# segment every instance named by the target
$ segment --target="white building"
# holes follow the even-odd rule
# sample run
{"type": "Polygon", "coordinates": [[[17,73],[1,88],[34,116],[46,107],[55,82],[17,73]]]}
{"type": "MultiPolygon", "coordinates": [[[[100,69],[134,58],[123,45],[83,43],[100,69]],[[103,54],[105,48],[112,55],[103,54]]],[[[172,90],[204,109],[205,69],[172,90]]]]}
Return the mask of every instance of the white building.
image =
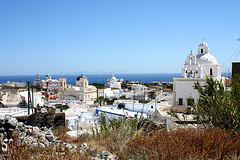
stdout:
{"type": "Polygon", "coordinates": [[[144,85],[140,84],[133,84],[132,86],[132,90],[136,92],[140,92],[138,93],[142,92],[142,94],[145,90],[146,92],[148,88],[144,85]]]}
{"type": "Polygon", "coordinates": [[[121,89],[121,80],[116,78],[113,74],[112,77],[109,79],[108,79],[106,84],[105,85],[106,88],[116,88],[121,89]]]}
{"type": "Polygon", "coordinates": [[[218,63],[215,57],[209,53],[209,48],[206,42],[203,41],[198,47],[198,54],[196,55],[193,54],[192,49],[191,51],[189,55],[188,55],[184,65],[182,67],[182,78],[173,78],[173,106],[177,106],[178,105],[183,106],[187,106],[187,99],[190,98],[196,103],[199,96],[198,92],[193,88],[194,84],[194,82],[199,82],[202,86],[206,81],[206,76],[208,77],[212,77],[220,81],[221,79],[221,67],[218,63]]]}
{"type": "MultiPolygon", "coordinates": [[[[63,90],[59,90],[58,95],[58,97],[62,100],[75,100],[86,101],[84,102],[89,101],[89,103],[93,103],[94,101],[97,97],[97,88],[95,86],[91,85],[89,85],[89,82],[86,77],[82,74],[76,79],[76,85],[74,86],[70,86],[67,88],[63,90]],[[91,101],[93,102],[90,102],[91,101]]],[[[66,87],[66,85],[64,85],[62,86],[66,87]]],[[[65,83],[65,80],[64,81],[65,83]]]]}
{"type": "Polygon", "coordinates": [[[40,82],[40,86],[44,88],[47,88],[51,91],[59,89],[58,88],[58,83],[59,83],[57,79],[52,79],[50,75],[48,73],[45,77],[45,80],[41,80],[40,82]]]}
{"type": "Polygon", "coordinates": [[[104,91],[104,98],[120,98],[121,94],[122,96],[123,94],[122,90],[121,90],[117,88],[105,88],[104,91]]]}

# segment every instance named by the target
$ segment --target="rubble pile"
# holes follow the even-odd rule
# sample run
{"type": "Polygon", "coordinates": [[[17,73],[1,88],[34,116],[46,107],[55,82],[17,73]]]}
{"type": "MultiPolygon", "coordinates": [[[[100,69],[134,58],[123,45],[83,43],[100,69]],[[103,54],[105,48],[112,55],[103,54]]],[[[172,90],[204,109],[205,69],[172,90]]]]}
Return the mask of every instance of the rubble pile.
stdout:
{"type": "Polygon", "coordinates": [[[165,129],[166,129],[166,124],[162,123],[158,123],[150,119],[143,119],[141,120],[140,120],[137,126],[137,130],[141,130],[140,129],[146,133],[151,133],[158,130],[165,129]]]}
{"type": "Polygon", "coordinates": [[[91,152],[91,159],[102,159],[100,158],[109,159],[115,159],[116,155],[109,153],[111,152],[105,151],[99,152],[93,147],[88,145],[87,143],[83,143],[79,148],[75,144],[71,144],[63,142],[62,141],[57,139],[57,138],[53,133],[51,129],[46,127],[47,126],[42,127],[27,125],[26,125],[22,122],[18,122],[16,118],[10,117],[0,117],[0,143],[2,152],[8,152],[10,144],[14,141],[18,146],[25,145],[41,148],[46,148],[50,147],[54,148],[57,152],[64,152],[67,147],[69,150],[76,151],[82,154],[91,152]]]}

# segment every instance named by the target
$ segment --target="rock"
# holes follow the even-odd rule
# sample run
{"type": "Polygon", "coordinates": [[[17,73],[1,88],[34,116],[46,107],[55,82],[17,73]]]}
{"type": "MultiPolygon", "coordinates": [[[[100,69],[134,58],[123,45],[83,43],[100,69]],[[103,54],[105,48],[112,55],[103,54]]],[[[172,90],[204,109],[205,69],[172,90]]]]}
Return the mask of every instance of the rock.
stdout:
{"type": "Polygon", "coordinates": [[[6,138],[2,141],[5,143],[9,142],[8,141],[8,139],[6,138]]]}
{"type": "Polygon", "coordinates": [[[166,129],[166,124],[160,123],[158,123],[152,120],[148,119],[144,119],[142,120],[138,123],[137,128],[138,130],[142,129],[144,132],[148,133],[159,130],[164,129],[166,129]]]}
{"type": "Polygon", "coordinates": [[[25,130],[25,126],[26,126],[23,122],[19,122],[17,126],[15,127],[21,131],[21,132],[25,130]]]}
{"type": "Polygon", "coordinates": [[[4,125],[7,119],[4,115],[4,118],[2,115],[0,118],[0,127],[4,127],[4,125]]]}
{"type": "Polygon", "coordinates": [[[43,143],[48,142],[48,140],[44,137],[42,137],[38,140],[43,143]]]}
{"type": "Polygon", "coordinates": [[[51,142],[54,140],[54,136],[52,135],[45,135],[46,139],[51,142]]]}
{"type": "Polygon", "coordinates": [[[102,151],[103,158],[108,157],[111,153],[107,151],[102,151]]]}
{"type": "Polygon", "coordinates": [[[4,133],[5,131],[5,130],[2,126],[0,129],[0,133],[4,133]]]}
{"type": "Polygon", "coordinates": [[[38,138],[41,137],[42,133],[41,135],[40,130],[38,127],[33,127],[32,132],[32,134],[34,138],[38,138]]]}
{"type": "Polygon", "coordinates": [[[110,154],[107,158],[111,160],[113,160],[117,158],[117,155],[113,154],[110,154]]]}
{"type": "Polygon", "coordinates": [[[10,128],[7,130],[7,137],[10,138],[11,138],[14,131],[14,129],[10,128]]]}
{"type": "Polygon", "coordinates": [[[9,144],[13,142],[14,140],[12,138],[8,140],[8,142],[9,144]]]}
{"type": "Polygon", "coordinates": [[[74,147],[70,144],[65,144],[65,147],[69,148],[67,149],[72,149],[74,147]]]}
{"type": "Polygon", "coordinates": [[[7,152],[8,147],[6,143],[2,142],[1,141],[2,150],[3,152],[7,152]]]}
{"type": "Polygon", "coordinates": [[[38,147],[38,143],[32,143],[31,146],[36,147],[38,147]]]}
{"type": "Polygon", "coordinates": [[[0,140],[1,142],[4,138],[5,137],[3,133],[0,133],[0,140]]]}
{"type": "Polygon", "coordinates": [[[25,129],[25,133],[28,135],[32,135],[32,129],[25,129]]]}
{"type": "Polygon", "coordinates": [[[26,133],[24,132],[20,132],[18,136],[19,136],[19,139],[24,139],[26,137],[26,133]]]}
{"type": "Polygon", "coordinates": [[[56,146],[60,146],[62,142],[60,141],[62,140],[55,140],[54,143],[56,146]]]}
{"type": "Polygon", "coordinates": [[[45,148],[45,144],[41,143],[38,143],[40,148],[45,148]]]}
{"type": "Polygon", "coordinates": [[[28,129],[32,129],[33,127],[34,126],[26,125],[25,128],[28,129]]]}
{"type": "Polygon", "coordinates": [[[4,126],[6,127],[4,128],[8,130],[10,128],[15,129],[18,124],[18,123],[17,119],[12,117],[8,117],[6,122],[4,126]]]}
{"type": "Polygon", "coordinates": [[[91,156],[96,156],[97,154],[97,149],[93,147],[91,147],[88,151],[91,156]]]}

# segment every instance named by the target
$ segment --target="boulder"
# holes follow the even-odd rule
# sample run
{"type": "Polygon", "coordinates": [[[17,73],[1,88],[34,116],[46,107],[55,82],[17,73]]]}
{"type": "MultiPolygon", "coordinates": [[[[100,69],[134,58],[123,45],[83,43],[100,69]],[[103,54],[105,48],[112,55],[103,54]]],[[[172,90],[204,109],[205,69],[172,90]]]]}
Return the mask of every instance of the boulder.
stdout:
{"type": "Polygon", "coordinates": [[[8,117],[6,122],[5,123],[4,127],[6,128],[4,129],[8,129],[7,130],[11,128],[14,129],[15,129],[18,124],[18,123],[17,119],[12,117],[8,117]]]}
{"type": "Polygon", "coordinates": [[[147,133],[148,133],[159,130],[164,129],[166,129],[166,124],[156,122],[152,120],[148,119],[142,119],[144,120],[140,120],[137,126],[137,130],[141,130],[140,129],[147,133]]]}
{"type": "Polygon", "coordinates": [[[4,133],[5,131],[5,130],[2,126],[0,129],[0,133],[4,133]]]}
{"type": "Polygon", "coordinates": [[[45,134],[46,139],[50,142],[52,142],[55,138],[55,136],[51,134],[49,135],[50,134],[46,135],[45,134]]]}
{"type": "Polygon", "coordinates": [[[0,120],[0,127],[4,127],[4,125],[7,120],[8,119],[4,116],[3,118],[1,115],[0,120]]]}
{"type": "Polygon", "coordinates": [[[23,122],[19,122],[17,126],[16,125],[16,129],[20,130],[21,132],[25,130],[25,126],[26,126],[23,122]]]}

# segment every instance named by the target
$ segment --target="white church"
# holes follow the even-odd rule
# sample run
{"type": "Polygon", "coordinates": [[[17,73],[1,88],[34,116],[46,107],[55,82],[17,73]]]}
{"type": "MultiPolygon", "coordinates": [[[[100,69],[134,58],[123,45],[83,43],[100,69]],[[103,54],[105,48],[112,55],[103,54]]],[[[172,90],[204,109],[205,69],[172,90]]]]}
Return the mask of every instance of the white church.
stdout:
{"type": "MultiPolygon", "coordinates": [[[[63,85],[62,86],[63,87],[59,87],[59,90],[58,95],[59,99],[64,100],[72,100],[83,101],[87,103],[93,103],[95,99],[96,101],[97,95],[97,89],[95,86],[91,85],[89,85],[89,81],[88,81],[87,77],[85,77],[82,73],[81,75],[77,77],[76,81],[76,85],[74,86],[71,85],[67,87],[63,85]],[[61,88],[63,89],[60,89],[61,88]]],[[[61,79],[60,84],[61,85],[62,81],[61,79]]],[[[65,85],[66,83],[66,79],[64,83],[65,85]]],[[[103,95],[98,95],[101,96],[103,95]]]]}
{"type": "Polygon", "coordinates": [[[122,80],[121,79],[117,79],[114,75],[114,73],[111,78],[107,80],[107,83],[105,85],[106,88],[117,88],[121,90],[121,86],[122,80]]]}
{"type": "Polygon", "coordinates": [[[206,42],[203,40],[201,44],[198,47],[198,54],[196,55],[193,54],[192,49],[185,62],[185,63],[182,67],[182,77],[180,78],[173,78],[173,106],[188,106],[187,101],[188,98],[191,98],[196,105],[197,102],[198,97],[199,99],[199,95],[197,91],[193,88],[194,84],[194,82],[199,82],[203,86],[206,81],[206,77],[212,77],[220,81],[222,77],[221,76],[221,67],[218,63],[215,57],[209,53],[209,48],[206,42]]]}

